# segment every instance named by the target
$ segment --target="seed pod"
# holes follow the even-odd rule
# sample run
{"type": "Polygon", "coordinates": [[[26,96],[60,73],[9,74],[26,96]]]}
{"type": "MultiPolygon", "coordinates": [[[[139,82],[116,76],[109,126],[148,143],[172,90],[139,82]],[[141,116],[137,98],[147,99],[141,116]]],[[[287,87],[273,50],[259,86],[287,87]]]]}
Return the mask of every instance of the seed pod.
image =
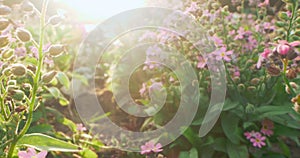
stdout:
{"type": "Polygon", "coordinates": [[[294,50],[296,49],[292,47],[291,46],[290,51],[289,50],[286,56],[286,57],[288,60],[292,60],[296,58],[296,56],[297,58],[299,54],[294,50]]]}
{"type": "Polygon", "coordinates": [[[300,113],[300,105],[296,103],[295,102],[293,109],[298,113],[300,113]]]}
{"type": "Polygon", "coordinates": [[[31,33],[27,30],[22,28],[18,28],[16,32],[16,35],[19,40],[23,42],[27,42],[30,41],[32,37],[31,33]]]}
{"type": "Polygon", "coordinates": [[[7,83],[7,85],[11,85],[15,86],[17,82],[16,80],[9,80],[7,83]]]}
{"type": "Polygon", "coordinates": [[[27,68],[29,70],[33,72],[34,74],[36,71],[36,66],[32,65],[28,65],[27,68]]]}
{"type": "Polygon", "coordinates": [[[251,85],[255,85],[254,86],[258,84],[260,81],[261,80],[257,78],[254,78],[250,81],[251,85]]]}
{"type": "Polygon", "coordinates": [[[14,74],[16,76],[21,76],[25,75],[27,70],[25,66],[21,64],[14,64],[13,66],[12,64],[11,70],[12,74],[14,74]]]}
{"type": "Polygon", "coordinates": [[[299,93],[296,97],[292,98],[291,102],[294,103],[300,104],[300,95],[299,93]]]}
{"type": "Polygon", "coordinates": [[[8,37],[6,36],[0,36],[0,48],[2,48],[8,45],[9,43],[8,37]]]}
{"type": "Polygon", "coordinates": [[[52,56],[55,57],[61,55],[64,50],[64,46],[59,44],[55,45],[50,46],[47,52],[52,56]]]}
{"type": "Polygon", "coordinates": [[[10,59],[14,54],[14,51],[12,50],[6,50],[6,51],[2,53],[2,58],[6,60],[10,59]]]}
{"type": "Polygon", "coordinates": [[[0,5],[0,15],[7,15],[11,13],[12,9],[9,7],[5,5],[0,5]]]}
{"type": "Polygon", "coordinates": [[[26,12],[32,12],[34,9],[34,5],[31,3],[27,1],[24,1],[21,7],[22,7],[22,10],[26,12]]]}
{"type": "Polygon", "coordinates": [[[251,93],[256,91],[256,87],[252,86],[248,86],[250,87],[247,87],[247,91],[251,93]]]}
{"type": "Polygon", "coordinates": [[[24,1],[22,0],[4,0],[3,3],[4,4],[8,6],[17,5],[15,4],[20,4],[24,1]]]}
{"type": "MultiPolygon", "coordinates": [[[[299,87],[295,82],[291,82],[289,83],[293,90],[297,90],[299,87]]],[[[291,94],[291,91],[289,87],[288,86],[287,84],[285,87],[285,91],[289,94],[291,94]]]]}
{"type": "Polygon", "coordinates": [[[238,90],[239,92],[243,92],[245,89],[245,85],[243,84],[239,84],[238,86],[238,90]]]}
{"type": "Polygon", "coordinates": [[[2,71],[2,75],[3,74],[6,76],[10,76],[11,74],[11,69],[7,67],[8,68],[6,68],[2,71]]]}
{"type": "Polygon", "coordinates": [[[58,73],[55,71],[51,71],[47,73],[42,76],[42,80],[44,83],[48,83],[51,82],[56,75],[58,73]]]}
{"type": "Polygon", "coordinates": [[[240,81],[240,77],[235,76],[233,79],[234,83],[239,83],[240,81]]]}
{"type": "Polygon", "coordinates": [[[297,71],[294,69],[289,69],[286,74],[287,78],[290,79],[295,79],[297,76],[297,71]]]}
{"type": "Polygon", "coordinates": [[[19,113],[25,111],[26,110],[26,106],[22,105],[20,105],[15,108],[15,112],[19,113]]]}
{"type": "Polygon", "coordinates": [[[28,90],[29,92],[32,88],[31,84],[27,83],[24,83],[22,86],[23,89],[28,92],[28,90]]]}
{"type": "Polygon", "coordinates": [[[53,15],[55,16],[50,17],[48,21],[48,23],[54,26],[58,26],[62,21],[62,17],[58,15],[53,15]]]}
{"type": "Polygon", "coordinates": [[[10,24],[9,20],[3,18],[1,19],[0,20],[0,31],[5,30],[9,25],[10,24]]]}
{"type": "Polygon", "coordinates": [[[270,74],[272,76],[279,76],[281,72],[281,69],[274,65],[271,65],[267,67],[267,71],[269,75],[270,74]]]}
{"type": "Polygon", "coordinates": [[[17,101],[22,101],[25,97],[25,95],[23,91],[19,90],[14,90],[13,93],[12,98],[17,101]]]}
{"type": "Polygon", "coordinates": [[[15,90],[19,89],[18,88],[17,86],[13,85],[8,85],[6,88],[6,93],[7,91],[9,95],[13,95],[15,90]]]}

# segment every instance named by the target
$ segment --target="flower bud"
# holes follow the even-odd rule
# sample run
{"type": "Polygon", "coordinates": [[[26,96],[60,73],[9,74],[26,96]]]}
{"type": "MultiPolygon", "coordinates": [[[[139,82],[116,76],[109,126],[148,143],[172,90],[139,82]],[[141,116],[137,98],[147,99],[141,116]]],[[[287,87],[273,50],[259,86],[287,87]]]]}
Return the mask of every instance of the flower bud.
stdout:
{"type": "Polygon", "coordinates": [[[13,93],[12,98],[17,101],[22,101],[25,97],[25,95],[23,91],[19,90],[14,90],[13,93]]]}
{"type": "Polygon", "coordinates": [[[212,5],[211,5],[213,9],[219,9],[220,5],[220,4],[216,2],[217,3],[212,3],[212,5]]]}
{"type": "Polygon", "coordinates": [[[26,110],[26,106],[22,105],[20,105],[15,108],[15,112],[20,113],[26,110]]]}
{"type": "Polygon", "coordinates": [[[3,18],[1,19],[0,20],[0,31],[5,30],[9,25],[10,24],[9,20],[3,18]]]}
{"type": "Polygon", "coordinates": [[[49,47],[48,51],[47,51],[50,55],[55,57],[61,55],[64,50],[64,46],[59,44],[55,45],[53,45],[49,47]]]}
{"type": "Polygon", "coordinates": [[[234,84],[235,83],[239,83],[240,81],[240,77],[235,76],[236,77],[233,77],[234,84]]]}
{"type": "Polygon", "coordinates": [[[289,69],[286,74],[287,78],[290,79],[295,79],[297,76],[297,71],[294,69],[289,69]]]}
{"type": "Polygon", "coordinates": [[[245,85],[243,84],[239,84],[238,86],[238,90],[239,92],[243,92],[245,89],[245,85]]]}
{"type": "Polygon", "coordinates": [[[16,80],[9,80],[7,83],[7,85],[11,85],[15,86],[17,82],[16,80]]]}
{"type": "Polygon", "coordinates": [[[6,76],[10,76],[11,74],[11,69],[7,67],[8,68],[6,68],[2,71],[2,75],[3,74],[6,76]]]}
{"type": "Polygon", "coordinates": [[[0,5],[0,15],[7,15],[11,13],[12,11],[13,10],[9,7],[5,5],[0,5]]]}
{"type": "Polygon", "coordinates": [[[271,65],[267,67],[267,71],[269,75],[270,74],[272,76],[279,76],[281,72],[281,69],[274,65],[271,65]]]}
{"type": "Polygon", "coordinates": [[[14,54],[14,51],[12,50],[6,50],[6,51],[2,53],[2,58],[6,60],[10,59],[14,54]]]}
{"type": "Polygon", "coordinates": [[[300,105],[300,95],[299,93],[296,97],[292,98],[291,102],[296,103],[300,105]]]}
{"type": "Polygon", "coordinates": [[[54,26],[58,26],[62,21],[62,17],[58,15],[53,15],[55,16],[50,17],[48,21],[48,23],[54,26]]]}
{"type": "Polygon", "coordinates": [[[24,1],[21,7],[22,7],[23,11],[28,12],[32,12],[34,9],[34,5],[31,3],[27,1],[24,1]]]}
{"type": "Polygon", "coordinates": [[[55,71],[51,71],[47,73],[42,76],[42,80],[44,83],[48,83],[51,82],[56,75],[58,73],[55,71]]]}
{"type": "MultiPolygon", "coordinates": [[[[293,90],[297,90],[299,87],[295,82],[291,82],[289,83],[293,90]]],[[[289,94],[291,94],[291,91],[289,87],[288,86],[287,84],[285,87],[285,91],[289,94]]]]}
{"type": "Polygon", "coordinates": [[[27,71],[25,66],[21,64],[14,64],[13,66],[12,64],[11,70],[12,74],[14,74],[16,76],[22,76],[26,74],[26,70],[27,71]]]}
{"type": "Polygon", "coordinates": [[[36,71],[36,66],[32,65],[28,65],[27,68],[29,70],[33,72],[34,74],[36,71]]]}
{"type": "Polygon", "coordinates": [[[256,91],[256,87],[252,86],[248,86],[250,87],[247,87],[247,91],[251,93],[256,91]]]}
{"type": "Polygon", "coordinates": [[[0,36],[0,47],[2,48],[8,45],[9,43],[8,37],[6,36],[0,36]]]}
{"type": "Polygon", "coordinates": [[[298,113],[300,113],[300,105],[296,103],[295,102],[293,109],[298,113]]]}
{"type": "Polygon", "coordinates": [[[27,42],[30,41],[32,37],[31,33],[27,30],[22,28],[18,28],[16,32],[16,35],[19,40],[23,42],[27,42]]]}
{"type": "Polygon", "coordinates": [[[28,92],[28,90],[29,92],[32,88],[31,84],[27,83],[24,83],[22,86],[23,89],[28,92]]]}
{"type": "Polygon", "coordinates": [[[255,85],[254,86],[259,84],[260,80],[259,78],[254,78],[250,81],[251,85],[255,85]]]}
{"type": "Polygon", "coordinates": [[[6,88],[6,93],[7,91],[9,95],[13,95],[15,90],[19,89],[18,88],[17,86],[13,85],[8,85],[6,88]]]}
{"type": "Polygon", "coordinates": [[[252,104],[248,103],[245,109],[245,112],[248,113],[254,113],[255,111],[255,106],[252,104]]]}

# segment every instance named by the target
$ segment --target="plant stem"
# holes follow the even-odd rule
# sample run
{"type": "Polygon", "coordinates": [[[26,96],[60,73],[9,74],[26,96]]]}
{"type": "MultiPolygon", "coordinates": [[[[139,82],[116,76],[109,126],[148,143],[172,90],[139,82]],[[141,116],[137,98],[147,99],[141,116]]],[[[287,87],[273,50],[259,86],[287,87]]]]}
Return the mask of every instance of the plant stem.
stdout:
{"type": "Polygon", "coordinates": [[[44,33],[45,19],[47,7],[49,0],[44,0],[43,3],[40,20],[40,29],[39,46],[39,50],[38,48],[39,53],[38,60],[38,64],[36,72],[34,79],[33,89],[31,99],[29,106],[29,112],[27,120],[23,128],[19,134],[20,135],[15,136],[14,140],[13,141],[10,146],[10,148],[8,154],[8,158],[12,158],[14,150],[17,144],[18,140],[24,136],[28,130],[32,122],[33,116],[34,106],[36,102],[36,96],[39,85],[40,76],[43,63],[43,45],[44,37],[45,31],[44,33]]]}
{"type": "Polygon", "coordinates": [[[293,23],[295,16],[297,8],[298,7],[297,4],[293,3],[292,10],[292,14],[289,22],[289,26],[287,30],[286,41],[288,41],[289,43],[291,31],[293,26],[293,23]]]}

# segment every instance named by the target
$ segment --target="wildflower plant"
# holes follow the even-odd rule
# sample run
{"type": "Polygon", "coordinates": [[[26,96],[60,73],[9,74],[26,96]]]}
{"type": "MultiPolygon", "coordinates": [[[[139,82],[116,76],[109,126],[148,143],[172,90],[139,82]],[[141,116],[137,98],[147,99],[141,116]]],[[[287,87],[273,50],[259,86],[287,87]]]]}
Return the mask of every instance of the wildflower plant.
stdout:
{"type": "Polygon", "coordinates": [[[0,41],[1,45],[1,78],[0,76],[1,83],[0,112],[1,110],[0,121],[1,140],[0,153],[0,157],[6,157],[11,158],[16,156],[23,157],[37,157],[42,158],[46,157],[48,151],[71,151],[76,152],[80,151],[80,147],[74,144],[70,141],[63,141],[48,135],[42,133],[50,132],[52,126],[44,124],[40,124],[39,119],[43,119],[47,121],[47,115],[45,112],[45,103],[47,99],[52,98],[59,100],[61,105],[68,105],[68,101],[57,87],[58,83],[69,90],[69,78],[62,70],[56,69],[54,63],[55,59],[66,53],[66,49],[64,45],[60,44],[52,43],[47,46],[45,43],[51,41],[46,41],[46,30],[53,27],[53,17],[47,22],[46,13],[48,4],[48,0],[43,1],[43,5],[40,12],[30,1],[5,1],[0,3],[1,29],[0,41]],[[24,16],[30,17],[35,21],[38,17],[39,27],[25,20],[20,20],[24,16]],[[35,149],[42,151],[38,154],[35,149]],[[39,32],[33,31],[33,29],[39,30],[39,32]],[[43,115],[38,117],[38,113],[43,115]],[[27,147],[27,151],[22,151],[27,147]],[[34,127],[39,130],[34,130],[34,127]],[[15,11],[20,10],[20,12],[15,11]]]}

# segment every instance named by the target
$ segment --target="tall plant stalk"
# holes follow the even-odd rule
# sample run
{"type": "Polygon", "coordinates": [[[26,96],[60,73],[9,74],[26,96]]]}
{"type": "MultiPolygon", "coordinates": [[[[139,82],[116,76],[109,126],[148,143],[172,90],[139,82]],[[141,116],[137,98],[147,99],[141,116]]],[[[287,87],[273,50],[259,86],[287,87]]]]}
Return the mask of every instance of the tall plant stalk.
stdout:
{"type": "Polygon", "coordinates": [[[39,39],[38,58],[38,63],[36,72],[34,78],[33,89],[31,95],[31,99],[29,105],[29,113],[27,117],[27,120],[23,128],[20,132],[20,133],[15,136],[10,146],[8,154],[8,158],[12,158],[13,154],[14,151],[18,141],[25,135],[29,128],[32,122],[33,116],[34,108],[36,101],[37,89],[38,91],[39,85],[40,77],[43,64],[43,48],[45,29],[45,20],[47,8],[49,0],[44,0],[43,2],[40,19],[40,32],[39,39]]]}

